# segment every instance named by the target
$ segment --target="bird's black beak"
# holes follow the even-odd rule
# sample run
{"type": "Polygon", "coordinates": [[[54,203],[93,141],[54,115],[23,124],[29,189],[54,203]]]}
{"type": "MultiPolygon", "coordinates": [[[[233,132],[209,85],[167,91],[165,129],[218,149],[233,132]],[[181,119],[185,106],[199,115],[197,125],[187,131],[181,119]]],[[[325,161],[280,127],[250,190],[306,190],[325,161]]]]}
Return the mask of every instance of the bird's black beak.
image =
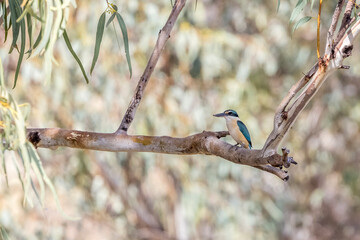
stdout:
{"type": "Polygon", "coordinates": [[[224,117],[226,115],[223,113],[217,113],[219,114],[215,114],[212,116],[217,117],[224,117]]]}

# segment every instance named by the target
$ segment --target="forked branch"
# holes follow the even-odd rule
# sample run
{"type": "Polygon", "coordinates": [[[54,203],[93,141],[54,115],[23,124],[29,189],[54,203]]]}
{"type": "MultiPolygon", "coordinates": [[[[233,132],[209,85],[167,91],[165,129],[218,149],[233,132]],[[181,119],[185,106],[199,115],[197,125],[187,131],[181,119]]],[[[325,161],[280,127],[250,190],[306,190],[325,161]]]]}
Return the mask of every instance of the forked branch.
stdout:
{"type": "Polygon", "coordinates": [[[310,101],[330,74],[332,74],[335,70],[347,68],[343,66],[343,60],[351,55],[354,40],[359,35],[360,27],[360,20],[354,22],[355,18],[349,18],[354,5],[354,1],[350,0],[346,6],[341,26],[340,27],[335,42],[338,44],[333,44],[334,38],[334,33],[344,1],[339,1],[335,9],[328,35],[326,46],[325,55],[321,58],[319,62],[314,65],[309,72],[294,85],[292,87],[277,109],[274,119],[274,127],[263,148],[264,157],[275,153],[284,137],[288,132],[302,111],[310,101]],[[294,97],[302,90],[302,91],[294,101],[294,97]],[[288,106],[292,100],[293,101],[292,105],[288,106]],[[348,30],[353,22],[353,26],[348,30]]]}
{"type": "Polygon", "coordinates": [[[346,68],[342,64],[344,59],[351,55],[353,43],[360,32],[360,21],[350,17],[349,12],[354,7],[353,0],[347,2],[343,19],[336,38],[334,34],[345,0],[338,0],[328,33],[326,47],[324,56],[293,86],[277,108],[274,118],[274,127],[266,142],[261,150],[250,150],[228,144],[219,139],[229,134],[226,132],[204,132],[182,138],[175,138],[167,136],[135,136],[127,135],[127,131],[134,118],[136,110],[143,96],[146,85],[153,71],[177,18],[185,4],[186,0],[177,0],[166,24],[160,32],[153,52],[136,88],[133,98],[118,130],[113,134],[87,132],[54,128],[44,129],[27,129],[27,139],[37,147],[54,148],[61,146],[66,147],[117,152],[150,152],[170,154],[199,154],[214,155],[238,164],[248,165],[271,173],[286,181],[289,177],[287,173],[282,167],[288,168],[292,164],[296,164],[286,148],[282,148],[282,155],[277,153],[280,144],[300,114],[325,81],[327,77],[336,70],[346,68]]]}

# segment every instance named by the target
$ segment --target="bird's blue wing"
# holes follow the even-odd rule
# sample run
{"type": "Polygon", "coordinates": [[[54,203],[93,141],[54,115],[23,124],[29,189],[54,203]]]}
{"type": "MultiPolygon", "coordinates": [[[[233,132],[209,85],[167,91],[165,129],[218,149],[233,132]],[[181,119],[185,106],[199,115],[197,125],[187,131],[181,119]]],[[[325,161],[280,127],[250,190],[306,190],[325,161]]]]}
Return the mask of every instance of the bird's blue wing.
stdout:
{"type": "Polygon", "coordinates": [[[244,136],[247,140],[249,144],[249,148],[251,149],[252,145],[250,135],[248,130],[244,123],[242,121],[238,120],[237,123],[238,126],[240,130],[244,136]]]}

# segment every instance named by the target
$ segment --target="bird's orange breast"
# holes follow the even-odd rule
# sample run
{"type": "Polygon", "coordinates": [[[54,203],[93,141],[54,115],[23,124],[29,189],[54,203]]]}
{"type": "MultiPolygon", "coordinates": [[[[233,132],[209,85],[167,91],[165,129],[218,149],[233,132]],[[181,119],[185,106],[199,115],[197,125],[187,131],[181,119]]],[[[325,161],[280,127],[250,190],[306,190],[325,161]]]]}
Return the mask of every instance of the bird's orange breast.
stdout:
{"type": "Polygon", "coordinates": [[[233,119],[235,120],[228,120],[226,121],[227,127],[232,138],[238,143],[242,144],[245,148],[249,148],[249,144],[247,140],[240,130],[238,125],[237,124],[237,119],[233,119]]]}

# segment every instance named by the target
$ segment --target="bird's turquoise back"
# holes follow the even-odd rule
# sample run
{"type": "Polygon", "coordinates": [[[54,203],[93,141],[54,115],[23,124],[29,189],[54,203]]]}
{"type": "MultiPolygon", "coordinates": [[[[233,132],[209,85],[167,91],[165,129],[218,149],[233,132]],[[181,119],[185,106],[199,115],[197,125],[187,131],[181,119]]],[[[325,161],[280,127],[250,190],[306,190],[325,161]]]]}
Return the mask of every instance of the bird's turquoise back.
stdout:
{"type": "Polygon", "coordinates": [[[251,150],[252,146],[250,135],[248,130],[245,125],[242,121],[238,120],[237,123],[238,126],[240,130],[248,142],[249,143],[249,147],[251,150]]]}

